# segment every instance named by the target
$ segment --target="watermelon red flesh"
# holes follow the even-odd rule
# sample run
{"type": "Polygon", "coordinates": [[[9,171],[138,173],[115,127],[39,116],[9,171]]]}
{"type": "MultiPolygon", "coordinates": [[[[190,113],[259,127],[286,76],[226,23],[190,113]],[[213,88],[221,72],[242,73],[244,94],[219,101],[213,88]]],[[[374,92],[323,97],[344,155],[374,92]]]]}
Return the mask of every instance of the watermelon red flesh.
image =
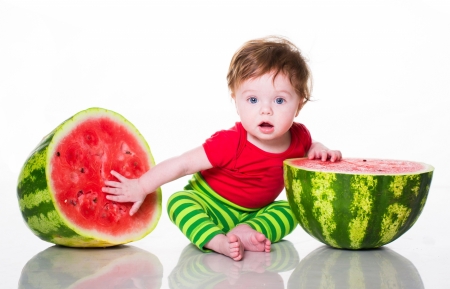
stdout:
{"type": "Polygon", "coordinates": [[[304,159],[291,159],[284,162],[284,172],[286,191],[289,203],[300,225],[308,233],[320,241],[333,247],[352,249],[373,248],[382,246],[396,239],[410,229],[420,215],[425,203],[428,193],[434,168],[426,164],[408,161],[361,159],[345,159],[335,163],[304,159]]]}
{"type": "Polygon", "coordinates": [[[291,165],[300,167],[303,169],[316,171],[329,172],[350,173],[382,175],[404,174],[420,172],[420,171],[425,170],[430,166],[422,163],[409,161],[399,160],[367,159],[348,158],[338,162],[330,162],[312,161],[305,159],[296,159],[292,160],[291,165]]]}
{"type": "Polygon", "coordinates": [[[161,212],[161,190],[159,189],[147,196],[139,211],[130,218],[129,213],[132,203],[118,203],[107,200],[101,189],[105,180],[115,180],[109,171],[114,170],[129,178],[138,178],[154,165],[150,150],[145,140],[133,125],[120,115],[114,112],[99,108],[92,108],[78,113],[61,124],[40,142],[25,163],[19,176],[17,191],[21,212],[28,227],[41,239],[57,244],[74,247],[103,247],[126,243],[140,239],[152,231],[158,222],[161,212]]]}
{"type": "MultiPolygon", "coordinates": [[[[127,231],[133,221],[129,214],[131,203],[118,203],[107,200],[105,194],[101,190],[104,185],[104,181],[116,179],[110,174],[111,169],[118,171],[128,178],[137,178],[150,168],[148,162],[140,161],[146,159],[146,153],[140,145],[124,126],[105,117],[98,119],[85,121],[72,130],[55,148],[56,153],[53,154],[51,161],[51,178],[57,204],[66,217],[83,229],[94,229],[111,234],[120,234],[127,231]]],[[[148,201],[140,212],[145,214],[152,209],[148,201]]]]}

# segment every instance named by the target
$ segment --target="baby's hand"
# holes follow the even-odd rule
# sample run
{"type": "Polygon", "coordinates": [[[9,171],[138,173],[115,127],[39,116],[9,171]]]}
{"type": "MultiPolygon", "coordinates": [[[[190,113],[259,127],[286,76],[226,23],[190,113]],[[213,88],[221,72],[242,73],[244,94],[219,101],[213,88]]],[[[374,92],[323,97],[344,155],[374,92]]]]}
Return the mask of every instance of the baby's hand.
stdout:
{"type": "Polygon", "coordinates": [[[320,159],[323,161],[329,160],[333,162],[341,160],[342,156],[341,152],[338,150],[331,150],[326,147],[322,144],[318,142],[313,142],[309,151],[307,155],[309,159],[320,159]]]}
{"type": "Polygon", "coordinates": [[[102,187],[102,191],[108,193],[106,197],[109,200],[119,202],[132,202],[134,203],[129,213],[132,215],[137,212],[140,207],[145,199],[146,195],[147,195],[142,187],[139,182],[139,179],[128,179],[123,176],[115,171],[111,171],[111,174],[117,178],[120,182],[112,181],[105,181],[105,185],[108,187],[102,187]]]}

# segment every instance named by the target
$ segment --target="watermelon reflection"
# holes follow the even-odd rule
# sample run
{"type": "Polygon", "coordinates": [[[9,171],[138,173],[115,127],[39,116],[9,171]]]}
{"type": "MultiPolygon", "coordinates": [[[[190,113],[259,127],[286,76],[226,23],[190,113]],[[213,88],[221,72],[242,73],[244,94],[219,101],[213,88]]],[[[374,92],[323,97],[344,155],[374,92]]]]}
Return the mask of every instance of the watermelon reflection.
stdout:
{"type": "Polygon", "coordinates": [[[60,288],[107,288],[111,289],[116,288],[161,288],[163,273],[163,266],[156,256],[142,249],[131,246],[122,246],[100,249],[88,249],[70,248],[58,246],[52,246],[38,254],[28,261],[22,271],[19,283],[19,288],[41,288],[45,289],[60,288]]]}
{"type": "Polygon", "coordinates": [[[219,254],[213,253],[204,253],[197,249],[194,245],[190,244],[185,248],[179,258],[178,263],[169,276],[169,285],[171,289],[194,288],[212,288],[216,289],[225,288],[263,288],[280,289],[285,288],[283,278],[277,273],[292,270],[299,264],[299,257],[297,252],[291,242],[284,240],[272,245],[272,253],[255,252],[245,251],[245,257],[242,261],[236,262],[229,258],[219,254]]]}
{"type": "Polygon", "coordinates": [[[384,288],[396,288],[423,289],[424,286],[418,271],[412,263],[407,259],[394,251],[384,247],[379,249],[354,251],[333,249],[333,248],[322,246],[312,252],[304,258],[290,276],[287,288],[292,289],[321,288],[333,288],[337,289],[342,288],[348,289],[357,288],[375,289],[384,288]]]}

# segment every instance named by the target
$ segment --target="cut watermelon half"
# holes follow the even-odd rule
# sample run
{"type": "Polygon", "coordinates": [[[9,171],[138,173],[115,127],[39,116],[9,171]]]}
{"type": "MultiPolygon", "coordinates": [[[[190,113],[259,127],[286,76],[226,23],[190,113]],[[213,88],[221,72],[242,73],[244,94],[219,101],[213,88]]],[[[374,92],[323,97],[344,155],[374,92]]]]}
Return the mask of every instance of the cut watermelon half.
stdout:
{"type": "Polygon", "coordinates": [[[382,246],[398,238],[411,228],[421,214],[428,195],[434,169],[431,165],[418,162],[398,160],[368,159],[349,158],[336,162],[326,162],[301,158],[284,161],[284,177],[287,196],[290,206],[300,225],[306,232],[321,242],[336,248],[356,249],[375,248],[382,246]]]}
{"type": "Polygon", "coordinates": [[[132,216],[128,214],[133,203],[118,203],[106,199],[106,194],[102,192],[105,180],[116,180],[109,172],[113,169],[128,178],[138,178],[155,165],[150,149],[144,138],[134,126],[122,116],[112,111],[100,108],[91,108],[80,112],[64,122],[42,140],[23,166],[18,183],[18,198],[21,211],[27,225],[41,239],[57,244],[74,247],[101,247],[122,244],[141,239],[155,228],[161,215],[161,189],[149,194],[138,212],[132,216]]]}

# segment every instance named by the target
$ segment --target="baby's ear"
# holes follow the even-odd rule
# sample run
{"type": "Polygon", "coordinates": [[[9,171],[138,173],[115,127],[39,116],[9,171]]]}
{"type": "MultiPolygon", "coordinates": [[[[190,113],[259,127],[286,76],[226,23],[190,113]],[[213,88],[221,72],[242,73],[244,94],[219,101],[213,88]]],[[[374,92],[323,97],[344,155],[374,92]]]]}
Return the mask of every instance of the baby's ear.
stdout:
{"type": "Polygon", "coordinates": [[[234,101],[236,111],[237,115],[239,115],[239,111],[237,105],[236,99],[232,96],[234,101]]]}
{"type": "Polygon", "coordinates": [[[298,106],[297,111],[295,115],[296,118],[298,116],[300,111],[301,111],[302,108],[305,103],[302,101],[301,101],[298,106]]]}

